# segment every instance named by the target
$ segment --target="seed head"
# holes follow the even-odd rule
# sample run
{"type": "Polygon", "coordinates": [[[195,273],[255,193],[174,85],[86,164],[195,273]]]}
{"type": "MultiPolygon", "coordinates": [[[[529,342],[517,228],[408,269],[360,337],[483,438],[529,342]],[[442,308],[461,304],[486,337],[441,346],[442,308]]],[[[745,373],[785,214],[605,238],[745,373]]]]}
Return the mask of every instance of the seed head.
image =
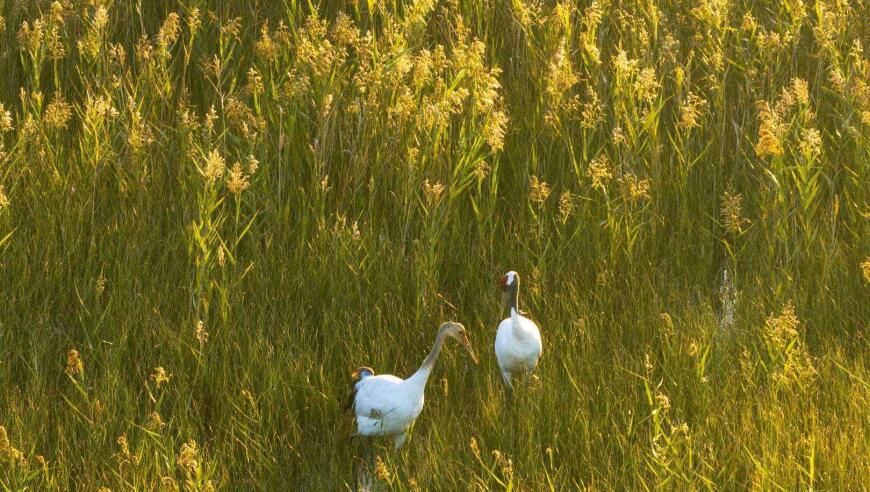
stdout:
{"type": "MultiPolygon", "coordinates": [[[[204,116],[205,128],[207,135],[211,135],[214,129],[214,124],[218,117],[214,103],[204,116]]],[[[228,107],[232,101],[231,99],[228,103],[228,107]]]]}
{"type": "Polygon", "coordinates": [[[236,162],[233,167],[227,182],[227,187],[231,193],[238,195],[243,191],[249,187],[248,177],[244,175],[240,163],[236,162]]]}
{"type": "Polygon", "coordinates": [[[660,314],[660,318],[668,329],[673,329],[674,325],[671,315],[668,313],[664,312],[660,314]]]}
{"type": "Polygon", "coordinates": [[[380,456],[376,456],[375,463],[375,475],[377,478],[379,480],[387,482],[391,479],[391,475],[384,462],[380,456]]]}
{"type": "Polygon", "coordinates": [[[801,152],[807,160],[813,160],[821,154],[822,146],[821,136],[818,130],[811,128],[802,129],[801,138],[799,145],[801,152]]]}
{"type": "Polygon", "coordinates": [[[164,428],[165,424],[160,415],[157,411],[152,411],[149,415],[147,427],[151,429],[158,430],[164,428]]]}
{"type": "Polygon", "coordinates": [[[581,336],[585,336],[586,334],[587,323],[585,318],[581,317],[580,316],[575,323],[578,332],[581,336]]]}
{"type": "Polygon", "coordinates": [[[93,24],[97,29],[101,29],[107,26],[108,20],[108,13],[107,8],[103,6],[98,6],[93,16],[93,24]]]}
{"type": "Polygon", "coordinates": [[[249,94],[255,96],[262,95],[265,89],[262,77],[255,67],[251,67],[247,73],[247,81],[245,87],[245,91],[249,94]]]}
{"type": "Polygon", "coordinates": [[[560,44],[550,63],[546,85],[546,90],[549,97],[557,101],[561,100],[565,95],[578,82],[579,78],[575,72],[570,58],[567,52],[565,39],[563,39],[560,44]]]}
{"type": "Polygon", "coordinates": [[[701,126],[700,125],[699,119],[708,106],[708,102],[694,93],[690,92],[685,101],[680,107],[680,120],[679,127],[686,130],[701,126]]]}
{"type": "Polygon", "coordinates": [[[270,34],[268,22],[267,20],[261,28],[260,37],[254,46],[254,50],[257,56],[266,61],[272,61],[277,55],[278,49],[270,34]]]}
{"type": "Polygon", "coordinates": [[[423,49],[414,57],[412,75],[412,80],[415,86],[418,90],[431,81],[433,72],[432,53],[427,49],[423,49]]]}
{"type": "MultiPolygon", "coordinates": [[[[143,34],[136,43],[135,48],[135,55],[137,60],[141,62],[146,62],[151,59],[154,51],[154,49],[149,40],[147,35],[143,34]]],[[[82,47],[80,42],[79,48],[81,51],[82,47]]]]}
{"type": "Polygon", "coordinates": [[[58,129],[65,129],[72,114],[72,108],[70,104],[66,102],[62,94],[58,92],[51,103],[46,108],[44,116],[44,122],[49,128],[58,129]]]}
{"type": "Polygon", "coordinates": [[[253,155],[249,155],[247,159],[248,169],[249,174],[251,175],[255,174],[259,167],[259,162],[253,155]]]}
{"type": "Polygon", "coordinates": [[[541,180],[536,176],[530,176],[530,186],[529,199],[534,202],[541,204],[547,200],[551,192],[549,185],[545,182],[541,180]]]}
{"type": "Polygon", "coordinates": [[[64,8],[63,4],[59,1],[55,0],[50,7],[50,18],[52,22],[62,25],[65,21],[64,16],[64,8]]]}
{"type": "Polygon", "coordinates": [[[638,74],[635,84],[635,90],[640,100],[648,102],[652,102],[655,98],[660,87],[655,70],[653,67],[642,68],[638,74]]]}
{"type": "Polygon", "coordinates": [[[246,389],[242,389],[240,393],[242,397],[247,403],[249,405],[253,408],[256,407],[256,402],[251,392],[252,391],[250,391],[246,389]]]}
{"type": "Polygon", "coordinates": [[[127,439],[126,434],[121,434],[116,441],[119,447],[120,452],[121,456],[126,457],[130,457],[131,453],[129,449],[129,444],[127,439]]]}
{"type": "Polygon", "coordinates": [[[361,231],[358,225],[358,221],[354,221],[351,226],[350,235],[352,240],[355,241],[359,241],[361,238],[361,231]]]}
{"type": "Polygon", "coordinates": [[[181,468],[183,472],[189,476],[195,475],[197,470],[199,467],[199,451],[195,440],[191,440],[188,442],[183,444],[180,450],[177,460],[177,465],[181,468]]]}
{"type": "Polygon", "coordinates": [[[792,340],[798,336],[797,328],[799,327],[800,321],[796,315],[793,304],[789,301],[783,308],[781,312],[778,316],[771,314],[766,320],[766,328],[765,333],[767,340],[777,347],[784,349],[792,340]]]}
{"type": "Polygon", "coordinates": [[[100,399],[95,399],[92,405],[92,412],[94,421],[100,421],[105,411],[105,407],[100,399]]]}
{"type": "Polygon", "coordinates": [[[231,37],[238,39],[239,35],[242,25],[242,17],[234,17],[236,18],[228,19],[221,27],[221,33],[229,35],[231,37]]]}
{"type": "Polygon", "coordinates": [[[658,408],[663,409],[661,410],[667,411],[671,406],[669,398],[662,392],[658,392],[655,396],[655,400],[657,404],[658,408]]]}
{"type": "Polygon", "coordinates": [[[620,48],[617,53],[613,58],[612,62],[617,76],[622,79],[626,78],[636,71],[639,63],[638,60],[633,59],[629,59],[625,49],[620,48]]]}
{"type": "Polygon", "coordinates": [[[470,439],[469,446],[471,451],[474,455],[475,457],[480,458],[480,450],[478,444],[478,443],[475,437],[471,437],[470,439]]]}
{"type": "Polygon", "coordinates": [[[179,492],[180,488],[176,480],[172,477],[168,476],[165,476],[161,478],[160,488],[160,492],[179,492]]]}
{"type": "Polygon", "coordinates": [[[586,92],[586,101],[582,104],[581,115],[581,126],[586,129],[593,129],[604,119],[604,109],[598,95],[591,85],[588,85],[586,92]]]}
{"type": "Polygon", "coordinates": [[[504,111],[496,110],[491,113],[484,127],[484,135],[487,142],[493,151],[499,151],[503,149],[504,144],[504,140],[508,119],[507,115],[504,111]]]}
{"type": "Polygon", "coordinates": [[[573,195],[569,192],[565,191],[560,195],[559,205],[560,219],[563,223],[570,217],[573,212],[575,208],[575,203],[573,195]]]}
{"type": "Polygon", "coordinates": [[[482,160],[475,166],[474,175],[480,180],[484,180],[489,173],[490,167],[486,161],[482,160]]]}
{"type": "Polygon", "coordinates": [[[110,99],[105,96],[94,97],[90,95],[86,98],[84,120],[90,127],[97,127],[101,125],[108,119],[118,116],[119,112],[113,106],[110,99]]]}
{"type": "Polygon", "coordinates": [[[828,75],[829,80],[832,86],[836,91],[840,92],[844,92],[846,89],[846,80],[842,72],[837,67],[832,67],[828,75]]]}
{"type": "Polygon", "coordinates": [[[134,103],[131,97],[131,120],[128,137],[128,143],[134,155],[138,154],[147,146],[154,142],[153,134],[150,128],[144,120],[140,112],[132,108],[134,103]]]}
{"type": "Polygon", "coordinates": [[[64,58],[66,54],[66,47],[60,34],[59,26],[55,25],[49,30],[46,42],[48,50],[49,59],[53,61],[58,61],[64,58]]]}
{"type": "Polygon", "coordinates": [[[510,457],[504,453],[503,453],[498,450],[493,450],[491,453],[495,459],[497,464],[501,467],[502,474],[509,479],[511,477],[513,472],[512,465],[512,461],[510,457]]]}
{"type": "Polygon", "coordinates": [[[224,159],[216,149],[214,149],[207,155],[206,163],[203,174],[208,182],[211,183],[215,182],[223,176],[225,169],[225,163],[224,159]]]}
{"type": "Polygon", "coordinates": [[[5,426],[0,426],[0,463],[6,461],[14,463],[17,462],[24,462],[25,459],[23,453],[12,446],[8,438],[7,432],[5,426]]]}
{"type": "Polygon", "coordinates": [[[84,367],[83,362],[80,357],[79,352],[74,348],[70,348],[67,354],[67,366],[65,371],[68,375],[73,376],[80,376],[84,374],[84,367]]]}
{"type": "Polygon", "coordinates": [[[42,45],[45,33],[43,23],[41,19],[38,19],[33,22],[32,28],[27,21],[22,22],[21,27],[17,34],[17,39],[22,50],[26,50],[32,53],[37,53],[39,49],[42,45]]]}
{"type": "Polygon", "coordinates": [[[196,32],[201,24],[200,12],[198,8],[194,8],[186,19],[187,21],[188,28],[192,36],[196,32]]]}
{"type": "Polygon", "coordinates": [[[101,273],[95,282],[95,292],[97,297],[101,297],[105,289],[106,283],[107,282],[105,276],[101,273]]]}
{"type": "Polygon", "coordinates": [[[612,142],[614,146],[618,146],[624,143],[626,140],[622,126],[618,125],[613,128],[611,138],[612,142]]]}
{"type": "Polygon", "coordinates": [[[587,174],[591,179],[593,189],[605,190],[607,184],[612,178],[611,164],[607,155],[602,153],[590,162],[587,174]]]}
{"type": "Polygon", "coordinates": [[[341,11],[337,17],[332,27],[331,37],[339,46],[348,47],[356,46],[359,41],[360,35],[359,29],[355,25],[351,17],[341,11]]]}
{"type": "Polygon", "coordinates": [[[415,477],[411,477],[408,479],[408,483],[409,489],[413,492],[419,492],[422,490],[419,485],[415,477]]]}
{"type": "Polygon", "coordinates": [[[792,79],[792,83],[791,92],[793,99],[799,104],[806,107],[809,103],[809,98],[808,83],[804,80],[796,77],[792,79]]]}
{"type": "Polygon", "coordinates": [[[600,288],[606,287],[609,283],[609,279],[610,277],[606,269],[596,274],[596,285],[600,288]]]}
{"type": "Polygon", "coordinates": [[[163,367],[156,367],[150,377],[150,378],[155,384],[158,389],[165,383],[167,383],[170,381],[171,375],[167,373],[163,367]]]}
{"type": "Polygon", "coordinates": [[[766,319],[763,335],[768,354],[773,359],[771,367],[770,376],[775,383],[786,386],[811,379],[816,375],[811,356],[804,346],[799,333],[800,321],[796,315],[793,304],[789,302],[783,308],[779,315],[771,315],[766,319]]]}
{"type": "Polygon", "coordinates": [[[733,195],[726,191],[722,197],[720,208],[720,216],[723,224],[726,230],[731,233],[738,234],[742,232],[744,226],[748,225],[750,221],[742,216],[742,196],[739,194],[733,195]]]}
{"type": "Polygon", "coordinates": [[[512,460],[508,457],[502,465],[502,473],[510,482],[513,475],[512,460]]]}
{"type": "Polygon", "coordinates": [[[0,133],[5,133],[11,131],[13,127],[11,112],[5,109],[4,105],[0,102],[0,133]]]}
{"type": "Polygon", "coordinates": [[[168,49],[174,44],[178,37],[180,30],[180,20],[177,13],[172,12],[167,17],[160,29],[157,36],[157,45],[162,56],[169,56],[168,49]]]}
{"type": "Polygon", "coordinates": [[[649,178],[639,179],[633,174],[627,172],[622,179],[623,188],[631,200],[631,201],[636,202],[645,199],[649,199],[650,197],[649,193],[650,183],[651,182],[649,178]]]}
{"type": "Polygon", "coordinates": [[[430,205],[437,204],[440,200],[445,188],[443,184],[437,182],[432,185],[427,178],[423,183],[423,191],[427,201],[430,205]]]}
{"type": "Polygon", "coordinates": [[[774,157],[782,155],[784,151],[782,143],[782,139],[785,133],[786,129],[778,113],[772,109],[769,103],[761,101],[758,105],[758,112],[760,123],[758,134],[758,140],[755,147],[756,154],[760,157],[770,156],[774,157]]]}
{"type": "Polygon", "coordinates": [[[208,341],[209,333],[205,330],[204,326],[204,322],[202,320],[198,320],[195,325],[195,336],[201,345],[203,345],[208,341]]]}

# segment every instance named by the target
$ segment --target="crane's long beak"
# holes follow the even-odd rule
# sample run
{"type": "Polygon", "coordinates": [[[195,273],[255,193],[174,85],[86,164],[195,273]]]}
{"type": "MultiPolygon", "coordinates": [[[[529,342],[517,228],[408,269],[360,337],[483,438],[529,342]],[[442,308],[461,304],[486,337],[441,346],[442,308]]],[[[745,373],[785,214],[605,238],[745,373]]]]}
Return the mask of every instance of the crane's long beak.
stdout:
{"type": "Polygon", "coordinates": [[[479,364],[479,360],[468,339],[464,340],[462,344],[467,350],[469,354],[469,355],[475,364],[479,364]]]}

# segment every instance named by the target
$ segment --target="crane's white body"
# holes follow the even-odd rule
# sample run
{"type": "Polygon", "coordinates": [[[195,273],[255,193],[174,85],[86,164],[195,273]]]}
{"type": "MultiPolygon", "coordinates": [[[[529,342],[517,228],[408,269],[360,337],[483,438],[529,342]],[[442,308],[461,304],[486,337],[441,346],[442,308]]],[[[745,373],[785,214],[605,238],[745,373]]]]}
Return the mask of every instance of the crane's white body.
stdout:
{"type": "Polygon", "coordinates": [[[445,338],[449,336],[458,340],[468,351],[472,359],[477,363],[477,358],[469,342],[465,328],[460,323],[446,322],[441,325],[433,347],[418,370],[410,377],[404,380],[392,375],[375,375],[370,368],[364,367],[355,371],[351,402],[357,425],[357,434],[365,436],[388,436],[393,438],[396,449],[402,446],[412,425],[423,409],[425,387],[432,369],[438,357],[445,338]]]}
{"type": "Polygon", "coordinates": [[[516,309],[511,308],[511,316],[500,322],[495,341],[495,351],[500,369],[506,385],[512,388],[512,376],[524,373],[530,373],[535,369],[542,352],[542,342],[540,332],[536,324],[531,320],[517,313],[516,309]]]}
{"type": "Polygon", "coordinates": [[[354,412],[357,424],[357,433],[364,436],[388,436],[393,438],[396,448],[402,447],[408,431],[423,409],[425,384],[428,377],[428,369],[423,374],[419,372],[405,380],[392,375],[367,376],[355,384],[356,393],[354,401],[354,412]]]}

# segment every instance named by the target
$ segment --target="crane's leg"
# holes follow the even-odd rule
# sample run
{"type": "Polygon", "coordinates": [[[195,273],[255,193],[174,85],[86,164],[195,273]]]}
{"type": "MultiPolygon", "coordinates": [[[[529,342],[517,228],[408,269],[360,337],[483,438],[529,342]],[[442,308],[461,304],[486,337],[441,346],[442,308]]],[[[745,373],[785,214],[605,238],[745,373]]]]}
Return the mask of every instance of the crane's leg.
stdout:
{"type": "Polygon", "coordinates": [[[403,445],[405,442],[407,437],[407,433],[403,433],[395,436],[394,437],[394,445],[396,450],[400,449],[403,445]]]}
{"type": "Polygon", "coordinates": [[[502,374],[505,383],[504,387],[505,391],[505,395],[508,405],[512,405],[513,399],[513,395],[512,374],[507,371],[503,371],[502,374]]]}
{"type": "Polygon", "coordinates": [[[370,438],[363,440],[362,444],[363,450],[363,458],[355,457],[355,472],[357,485],[356,490],[360,492],[371,492],[373,485],[373,481],[372,477],[375,461],[373,449],[373,444],[370,438]]]}
{"type": "Polygon", "coordinates": [[[506,388],[511,389],[512,389],[512,377],[511,373],[507,371],[503,371],[502,374],[506,388]]]}

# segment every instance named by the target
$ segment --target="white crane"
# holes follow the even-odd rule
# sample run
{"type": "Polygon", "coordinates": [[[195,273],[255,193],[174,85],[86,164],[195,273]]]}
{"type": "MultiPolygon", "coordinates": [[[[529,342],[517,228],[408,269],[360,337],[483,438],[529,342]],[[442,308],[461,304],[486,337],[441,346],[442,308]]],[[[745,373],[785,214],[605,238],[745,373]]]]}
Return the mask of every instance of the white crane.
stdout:
{"type": "Polygon", "coordinates": [[[410,377],[404,380],[392,375],[375,375],[373,370],[367,367],[362,367],[353,373],[353,384],[349,404],[353,409],[357,425],[357,434],[365,436],[392,436],[396,449],[400,448],[405,441],[410,428],[423,409],[425,387],[431,371],[439,355],[444,339],[449,336],[454,338],[467,349],[472,360],[477,363],[477,357],[469,342],[466,329],[462,324],[454,322],[446,322],[441,325],[433,347],[418,370],[410,377]]]}
{"type": "Polygon", "coordinates": [[[499,285],[502,290],[503,304],[510,309],[510,316],[499,323],[495,341],[495,351],[500,370],[507,388],[512,389],[512,376],[524,373],[530,374],[535,368],[542,353],[542,341],[538,326],[531,320],[522,315],[518,307],[518,295],[520,280],[519,275],[514,271],[509,271],[499,279],[499,285]]]}

